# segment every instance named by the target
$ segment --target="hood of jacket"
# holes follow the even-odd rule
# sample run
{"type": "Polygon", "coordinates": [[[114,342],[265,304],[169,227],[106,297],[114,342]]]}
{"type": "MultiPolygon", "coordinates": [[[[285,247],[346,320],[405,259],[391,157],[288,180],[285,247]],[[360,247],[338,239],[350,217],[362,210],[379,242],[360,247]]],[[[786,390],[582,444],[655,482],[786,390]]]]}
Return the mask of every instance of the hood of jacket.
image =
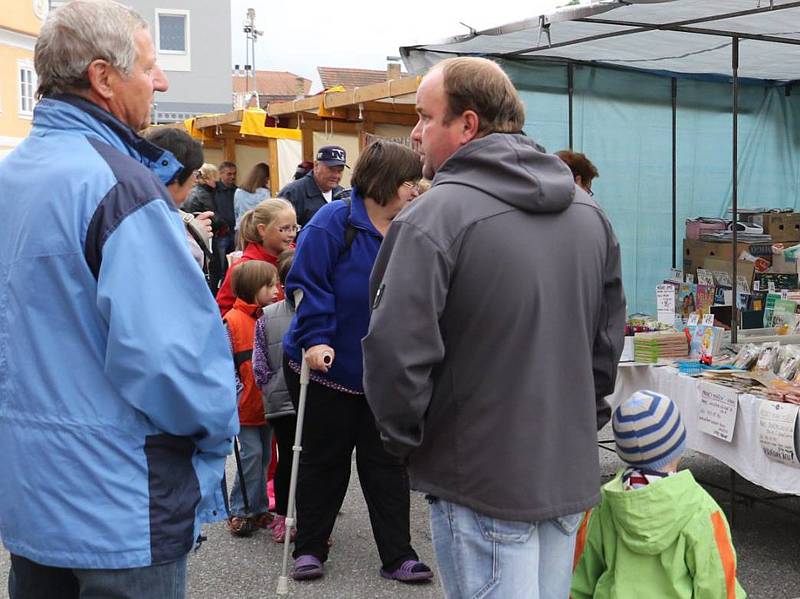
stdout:
{"type": "Polygon", "coordinates": [[[458,149],[440,168],[433,180],[433,185],[456,184],[475,188],[523,211],[539,213],[550,213],[563,211],[572,203],[575,193],[575,184],[571,171],[557,156],[550,154],[530,138],[522,134],[494,133],[472,141],[458,149]]]}
{"type": "Polygon", "coordinates": [[[615,527],[620,539],[635,553],[651,555],[657,555],[673,544],[690,519],[696,512],[703,500],[702,489],[695,481],[690,471],[684,470],[640,489],[624,491],[622,481],[621,472],[602,488],[603,500],[609,507],[615,527]]]}

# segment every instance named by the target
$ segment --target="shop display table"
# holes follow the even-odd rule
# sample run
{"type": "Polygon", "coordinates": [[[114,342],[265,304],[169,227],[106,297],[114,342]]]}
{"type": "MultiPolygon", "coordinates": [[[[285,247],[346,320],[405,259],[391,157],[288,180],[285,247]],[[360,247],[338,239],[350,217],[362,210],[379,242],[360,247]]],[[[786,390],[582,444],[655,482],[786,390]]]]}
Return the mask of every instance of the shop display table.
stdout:
{"type": "Polygon", "coordinates": [[[725,464],[747,480],[771,491],[782,494],[800,495],[800,469],[767,458],[759,443],[759,422],[758,407],[760,402],[767,401],[749,394],[740,394],[733,438],[730,443],[698,430],[698,406],[701,381],[709,381],[679,374],[675,367],[622,363],[618,371],[618,378],[614,394],[607,398],[613,407],[637,390],[647,389],[667,395],[679,406],[687,434],[687,447],[698,452],[711,456],[725,464]]]}

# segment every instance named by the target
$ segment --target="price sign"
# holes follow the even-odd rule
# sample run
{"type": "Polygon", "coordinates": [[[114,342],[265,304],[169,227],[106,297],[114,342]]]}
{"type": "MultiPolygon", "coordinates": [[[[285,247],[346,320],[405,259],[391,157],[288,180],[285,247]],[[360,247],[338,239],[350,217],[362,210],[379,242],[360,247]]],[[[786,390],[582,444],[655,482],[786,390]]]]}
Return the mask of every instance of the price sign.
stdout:
{"type": "Polygon", "coordinates": [[[671,326],[675,324],[675,305],[676,301],[675,292],[675,287],[670,284],[663,284],[656,287],[657,303],[657,315],[658,321],[671,326]]]}
{"type": "Polygon", "coordinates": [[[765,455],[770,459],[796,467],[800,467],[797,455],[797,449],[795,443],[795,432],[799,405],[762,400],[759,404],[759,442],[765,455]]]}
{"type": "Polygon", "coordinates": [[[736,417],[738,409],[738,393],[733,389],[717,385],[705,383],[700,385],[698,411],[697,415],[698,421],[698,430],[705,433],[730,443],[733,439],[736,417]]]}
{"type": "Polygon", "coordinates": [[[710,313],[708,314],[704,314],[702,318],[702,324],[704,325],[713,326],[714,324],[714,315],[710,313]]]}

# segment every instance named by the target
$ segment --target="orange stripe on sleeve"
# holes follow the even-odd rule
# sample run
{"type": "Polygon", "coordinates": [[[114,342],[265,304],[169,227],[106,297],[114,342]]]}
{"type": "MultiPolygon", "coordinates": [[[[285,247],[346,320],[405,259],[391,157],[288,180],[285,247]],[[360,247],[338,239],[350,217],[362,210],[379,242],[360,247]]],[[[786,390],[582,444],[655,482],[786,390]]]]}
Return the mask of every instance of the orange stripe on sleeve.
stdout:
{"type": "Polygon", "coordinates": [[[725,578],[726,592],[727,599],[736,599],[736,568],[733,548],[730,540],[725,522],[721,512],[717,511],[711,515],[715,539],[722,563],[725,578]]]}
{"type": "Polygon", "coordinates": [[[579,527],[576,537],[576,541],[573,564],[573,573],[579,562],[585,547],[588,533],[588,523],[591,513],[591,509],[585,512],[582,522],[579,527]]]}

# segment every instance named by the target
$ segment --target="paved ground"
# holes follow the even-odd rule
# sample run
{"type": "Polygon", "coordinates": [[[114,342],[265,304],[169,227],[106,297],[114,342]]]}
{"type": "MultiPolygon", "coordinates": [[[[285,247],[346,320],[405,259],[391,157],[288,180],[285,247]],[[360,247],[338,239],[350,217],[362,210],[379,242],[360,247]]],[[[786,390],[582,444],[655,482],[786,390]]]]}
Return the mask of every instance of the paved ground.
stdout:
{"type": "MultiPolygon", "coordinates": [[[[353,479],[333,536],[335,543],[322,580],[300,585],[290,581],[290,596],[299,598],[352,599],[406,598],[425,599],[442,598],[443,594],[437,583],[413,587],[381,579],[378,574],[379,562],[372,538],[365,506],[354,474],[353,479]]],[[[786,514],[774,505],[737,506],[734,540],[739,559],[739,579],[752,599],[792,599],[800,596],[800,497],[779,504],[796,510],[796,514],[786,514]]],[[[221,524],[207,528],[208,541],[189,559],[188,596],[193,599],[258,599],[274,596],[282,555],[282,546],[273,544],[262,531],[249,539],[233,539],[221,524]]],[[[434,566],[427,516],[427,505],[420,495],[412,496],[412,536],[415,547],[425,561],[434,566]]],[[[729,480],[728,469],[705,456],[689,455],[685,461],[696,477],[725,486],[729,480]]],[[[619,464],[613,453],[601,451],[604,475],[611,476],[619,464]]],[[[6,597],[8,561],[7,553],[0,556],[0,597],[6,597]]],[[[727,493],[711,490],[719,502],[727,501],[727,493]]],[[[740,480],[740,489],[761,492],[740,480]]]]}

